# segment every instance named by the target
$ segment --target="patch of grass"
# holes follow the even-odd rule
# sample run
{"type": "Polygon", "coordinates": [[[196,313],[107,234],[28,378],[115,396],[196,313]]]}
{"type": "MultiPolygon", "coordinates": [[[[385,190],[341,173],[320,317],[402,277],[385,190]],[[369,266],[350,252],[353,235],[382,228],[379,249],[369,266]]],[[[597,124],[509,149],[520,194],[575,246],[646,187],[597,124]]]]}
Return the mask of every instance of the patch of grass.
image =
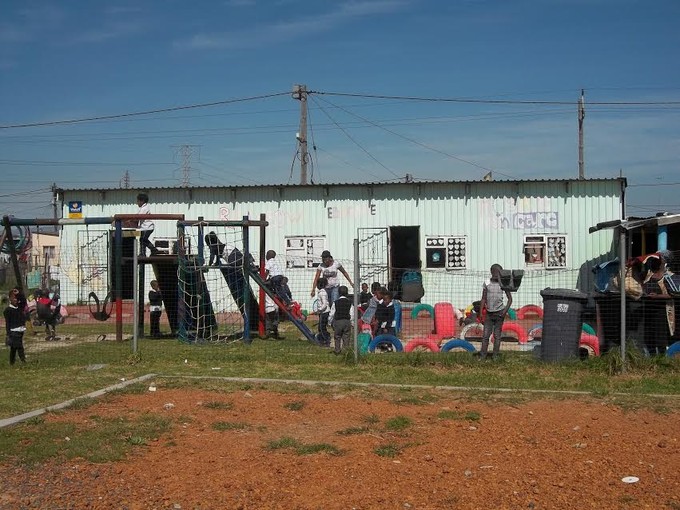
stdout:
{"type": "Polygon", "coordinates": [[[470,421],[481,421],[481,414],[476,411],[468,411],[464,413],[460,411],[454,410],[442,410],[437,414],[438,419],[445,420],[470,421]]]}
{"type": "MultiPolygon", "coordinates": [[[[236,391],[248,391],[261,386],[253,383],[229,382],[214,377],[250,377],[370,383],[410,384],[428,386],[458,386],[474,388],[511,388],[525,400],[548,397],[525,393],[521,390],[575,390],[593,393],[599,398],[622,392],[636,397],[642,394],[680,395],[680,359],[661,357],[628,359],[626,374],[620,373],[609,357],[591,357],[584,361],[544,364],[527,353],[509,352],[500,363],[479,364],[469,353],[449,353],[445,356],[417,353],[414,360],[404,352],[386,356],[369,355],[360,357],[359,364],[330,362],[326,351],[300,341],[292,328],[289,339],[277,342],[185,344],[174,339],[152,340],[140,339],[139,345],[142,355],[129,364],[130,342],[111,341],[115,336],[115,325],[109,322],[93,324],[65,324],[61,330],[73,338],[66,345],[47,350],[37,349],[40,339],[28,333],[25,338],[29,363],[21,370],[0,370],[0,419],[52,405],[149,373],[168,374],[159,380],[161,390],[176,388],[200,388],[224,394],[236,391]],[[107,341],[93,342],[96,334],[107,334],[107,341]],[[86,370],[93,363],[105,365],[100,370],[86,370]],[[209,376],[211,380],[200,380],[200,376],[209,376]],[[211,369],[217,366],[222,369],[217,373],[211,369]]],[[[414,389],[411,393],[395,392],[396,398],[407,404],[428,403],[431,397],[418,397],[436,392],[414,389]]],[[[495,392],[476,392],[463,398],[494,402],[502,398],[495,392]]],[[[148,381],[110,393],[146,392],[148,381]]],[[[649,409],[655,399],[639,398],[642,406],[649,409]]],[[[382,388],[374,393],[383,398],[392,391],[382,388]]],[[[680,407],[678,401],[668,404],[675,413],[680,407]]],[[[132,327],[125,323],[124,337],[129,337],[132,327]]],[[[301,392],[300,386],[291,385],[286,391],[301,392]]],[[[317,392],[312,386],[302,391],[317,392]]],[[[272,391],[273,385],[261,385],[272,391]]],[[[349,390],[360,394],[364,390],[349,390]]]]}
{"type": "Polygon", "coordinates": [[[296,448],[300,445],[299,441],[290,437],[286,436],[278,439],[270,440],[267,444],[267,449],[272,450],[285,449],[292,448],[296,448]]]}
{"type": "Polygon", "coordinates": [[[75,423],[66,421],[54,422],[47,421],[37,424],[24,423],[7,429],[0,436],[0,462],[14,461],[20,464],[36,464],[51,459],[67,459],[82,458],[90,462],[98,463],[122,460],[132,448],[145,445],[169,430],[171,426],[170,420],[149,413],[145,413],[133,419],[126,419],[119,417],[94,419],[88,423],[75,423]]]}
{"type": "Polygon", "coordinates": [[[341,451],[333,445],[326,443],[321,443],[305,444],[292,437],[286,436],[278,439],[269,441],[265,447],[269,450],[291,449],[298,455],[307,455],[317,453],[327,453],[333,455],[340,455],[341,451]]]}
{"type": "Polygon", "coordinates": [[[394,403],[398,404],[419,405],[424,405],[431,404],[439,400],[438,396],[428,393],[404,395],[397,398],[394,403]]]}
{"type": "Polygon", "coordinates": [[[367,433],[370,431],[369,427],[363,426],[359,427],[350,427],[336,432],[337,435],[346,436],[355,435],[359,435],[367,433]]]}
{"type": "Polygon", "coordinates": [[[301,401],[292,401],[294,402],[289,402],[283,405],[285,406],[283,407],[291,411],[299,411],[303,409],[305,405],[305,402],[301,401]]]}
{"type": "Polygon", "coordinates": [[[332,455],[340,455],[341,451],[333,445],[326,443],[316,443],[314,444],[302,444],[298,446],[295,450],[297,455],[306,455],[318,453],[326,453],[332,455]]]}
{"type": "Polygon", "coordinates": [[[376,414],[373,414],[365,416],[362,417],[362,421],[370,425],[375,425],[379,423],[380,421],[380,417],[376,414]]]}
{"type": "Polygon", "coordinates": [[[194,421],[194,417],[189,415],[185,415],[183,414],[181,415],[180,415],[175,418],[175,422],[181,424],[186,424],[191,423],[194,421]]]}
{"type": "Polygon", "coordinates": [[[382,445],[375,448],[374,451],[375,454],[381,457],[393,458],[399,455],[403,448],[399,445],[395,443],[387,443],[389,444],[382,445]]]}
{"type": "Polygon", "coordinates": [[[45,419],[43,415],[39,415],[28,419],[25,423],[29,425],[39,425],[43,423],[44,423],[45,419]]]}
{"type": "Polygon", "coordinates": [[[406,429],[412,425],[412,420],[408,417],[400,415],[391,418],[386,421],[385,426],[386,430],[397,431],[402,431],[406,429]]]}
{"type": "Polygon", "coordinates": [[[208,408],[208,409],[229,410],[233,409],[233,403],[229,402],[213,401],[206,402],[202,402],[202,406],[208,408]]]}
{"type": "Polygon", "coordinates": [[[250,425],[242,422],[229,422],[219,421],[212,424],[212,428],[219,431],[240,430],[246,430],[250,428],[250,425]]]}

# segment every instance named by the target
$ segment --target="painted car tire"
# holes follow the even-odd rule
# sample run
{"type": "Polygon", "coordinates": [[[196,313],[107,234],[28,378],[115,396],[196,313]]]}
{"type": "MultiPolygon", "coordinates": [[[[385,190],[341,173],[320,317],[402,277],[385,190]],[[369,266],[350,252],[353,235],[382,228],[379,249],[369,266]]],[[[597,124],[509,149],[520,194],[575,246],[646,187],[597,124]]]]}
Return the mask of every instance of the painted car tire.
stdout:
{"type": "Polygon", "coordinates": [[[434,312],[435,334],[441,338],[450,338],[455,336],[456,322],[454,310],[453,306],[449,303],[441,302],[434,305],[434,312]]]}
{"type": "Polygon", "coordinates": [[[666,351],[666,355],[669,357],[675,357],[680,355],[680,341],[677,341],[668,347],[666,351]]]}
{"type": "Polygon", "coordinates": [[[588,334],[592,335],[596,335],[596,333],[593,327],[590,325],[586,323],[583,323],[582,327],[582,331],[588,334]]]}
{"type": "Polygon", "coordinates": [[[369,345],[372,339],[371,334],[363,332],[359,334],[357,338],[358,348],[359,352],[364,354],[369,352],[369,345]]]}
{"type": "Polygon", "coordinates": [[[467,333],[474,329],[480,330],[479,338],[481,339],[483,336],[483,324],[479,323],[471,323],[463,327],[459,334],[459,339],[467,341],[467,333]]]}
{"type": "Polygon", "coordinates": [[[528,331],[527,338],[528,341],[534,341],[536,336],[536,333],[540,331],[541,333],[541,339],[542,337],[542,333],[543,325],[542,323],[538,323],[530,328],[528,331]]]}
{"type": "Polygon", "coordinates": [[[440,350],[442,352],[448,352],[454,349],[459,348],[464,350],[468,352],[476,352],[476,348],[469,342],[465,340],[457,339],[453,339],[455,340],[450,340],[443,344],[440,350]]]}
{"type": "Polygon", "coordinates": [[[541,320],[543,317],[543,310],[540,306],[534,305],[525,305],[518,310],[516,315],[517,319],[521,320],[525,319],[527,314],[532,314],[537,315],[541,320]]]}
{"type": "Polygon", "coordinates": [[[430,305],[422,303],[419,303],[421,304],[417,304],[412,310],[411,313],[411,317],[412,319],[416,319],[421,311],[426,311],[429,315],[430,317],[434,317],[434,308],[430,305]]]}
{"type": "Polygon", "coordinates": [[[368,346],[368,351],[373,353],[379,344],[383,343],[387,343],[391,344],[394,348],[396,352],[403,352],[404,348],[400,340],[396,337],[392,335],[387,334],[383,334],[376,337],[372,340],[368,346]]]}
{"type": "Polygon", "coordinates": [[[528,335],[526,330],[522,326],[517,323],[504,322],[502,328],[502,332],[513,332],[516,334],[517,338],[519,344],[526,344],[528,340],[528,335]]]}
{"type": "Polygon", "coordinates": [[[404,348],[404,352],[411,352],[418,348],[422,348],[431,352],[439,352],[440,348],[436,341],[431,339],[421,338],[415,338],[407,342],[404,348]]]}
{"type": "Polygon", "coordinates": [[[583,332],[580,338],[579,347],[589,348],[588,350],[593,352],[594,356],[600,356],[600,351],[599,340],[597,336],[587,333],[583,332]]]}

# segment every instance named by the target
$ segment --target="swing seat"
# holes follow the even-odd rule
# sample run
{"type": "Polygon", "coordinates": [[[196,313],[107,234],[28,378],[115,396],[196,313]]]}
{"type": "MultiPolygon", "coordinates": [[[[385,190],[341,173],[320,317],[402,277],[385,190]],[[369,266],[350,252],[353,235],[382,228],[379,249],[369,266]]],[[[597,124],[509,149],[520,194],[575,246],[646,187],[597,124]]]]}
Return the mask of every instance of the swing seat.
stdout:
{"type": "Polygon", "coordinates": [[[88,307],[91,317],[98,321],[105,321],[109,319],[112,313],[113,308],[113,304],[111,300],[111,292],[107,293],[106,297],[101,305],[98,297],[95,292],[91,292],[88,296],[88,307]]]}

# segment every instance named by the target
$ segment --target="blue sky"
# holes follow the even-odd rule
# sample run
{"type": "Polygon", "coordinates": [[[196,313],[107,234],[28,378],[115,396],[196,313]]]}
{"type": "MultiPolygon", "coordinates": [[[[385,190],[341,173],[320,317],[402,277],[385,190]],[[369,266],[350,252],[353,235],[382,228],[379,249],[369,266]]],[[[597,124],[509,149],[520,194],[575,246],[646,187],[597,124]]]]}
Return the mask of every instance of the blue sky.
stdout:
{"type": "Polygon", "coordinates": [[[183,177],[178,146],[192,144],[190,183],[196,185],[299,183],[299,166],[294,159],[300,106],[288,93],[297,82],[314,91],[410,97],[564,101],[573,104],[471,104],[317,95],[309,96],[310,149],[315,146],[310,176],[315,183],[336,182],[394,181],[408,174],[420,179],[480,179],[490,169],[496,179],[568,178],[577,176],[577,101],[582,88],[586,90],[585,149],[587,177],[628,176],[629,215],[648,215],[663,210],[680,213],[680,105],[596,105],[600,102],[680,102],[680,30],[680,2],[631,0],[329,0],[121,1],[4,1],[0,21],[0,122],[2,126],[127,113],[282,93],[274,97],[205,108],[97,122],[0,130],[0,213],[43,218],[51,214],[49,187],[53,181],[63,188],[118,186],[127,170],[133,188],[179,185],[183,177]]]}

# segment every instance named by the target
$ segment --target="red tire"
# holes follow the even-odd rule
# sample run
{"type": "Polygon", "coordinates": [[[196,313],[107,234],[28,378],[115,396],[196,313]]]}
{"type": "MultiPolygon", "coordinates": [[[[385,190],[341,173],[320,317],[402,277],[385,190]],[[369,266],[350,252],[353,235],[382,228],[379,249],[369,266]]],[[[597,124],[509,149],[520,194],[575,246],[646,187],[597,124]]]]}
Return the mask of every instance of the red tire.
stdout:
{"type": "Polygon", "coordinates": [[[521,320],[525,319],[527,314],[531,314],[536,315],[541,319],[543,318],[543,310],[540,306],[534,305],[526,305],[522,307],[517,311],[517,320],[521,320]]]}
{"type": "Polygon", "coordinates": [[[430,339],[422,338],[415,338],[407,342],[404,348],[404,352],[411,352],[417,349],[423,350],[427,350],[431,352],[439,352],[440,348],[436,341],[430,339]]]}
{"type": "Polygon", "coordinates": [[[438,337],[443,338],[451,338],[455,336],[456,322],[453,306],[449,303],[441,302],[434,305],[434,314],[435,332],[438,337]]]}
{"type": "Polygon", "coordinates": [[[599,340],[597,336],[590,334],[586,333],[582,333],[580,339],[579,346],[587,348],[592,351],[595,356],[600,356],[600,351],[599,340]]]}
{"type": "Polygon", "coordinates": [[[528,335],[526,329],[517,323],[509,322],[504,322],[502,329],[502,333],[509,332],[513,332],[517,337],[518,343],[522,344],[526,344],[528,339],[528,335]]]}

